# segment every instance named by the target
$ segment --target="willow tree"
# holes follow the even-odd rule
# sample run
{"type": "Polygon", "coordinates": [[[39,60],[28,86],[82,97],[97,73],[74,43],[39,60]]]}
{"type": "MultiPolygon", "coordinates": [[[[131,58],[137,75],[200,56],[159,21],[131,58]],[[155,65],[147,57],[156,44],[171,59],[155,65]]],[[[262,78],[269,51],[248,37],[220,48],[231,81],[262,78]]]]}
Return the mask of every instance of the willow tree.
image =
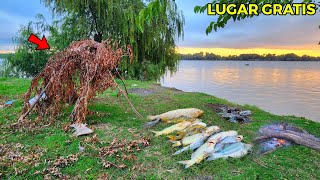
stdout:
{"type": "Polygon", "coordinates": [[[91,38],[98,42],[110,38],[117,40],[123,45],[131,45],[135,57],[133,61],[125,60],[121,63],[120,70],[125,73],[128,77],[142,79],[158,79],[167,69],[174,70],[178,59],[175,51],[176,45],[176,40],[183,37],[183,32],[184,18],[181,11],[179,11],[174,1],[158,0],[159,8],[155,9],[145,8],[150,6],[142,0],[88,0],[84,1],[72,0],[42,0],[43,3],[52,10],[52,13],[63,17],[62,21],[56,22],[56,26],[60,28],[53,39],[55,45],[59,48],[67,47],[73,41],[86,38],[91,38]],[[150,17],[148,12],[144,9],[154,12],[154,16],[150,17]],[[145,22],[144,19],[151,19],[145,22]]]}

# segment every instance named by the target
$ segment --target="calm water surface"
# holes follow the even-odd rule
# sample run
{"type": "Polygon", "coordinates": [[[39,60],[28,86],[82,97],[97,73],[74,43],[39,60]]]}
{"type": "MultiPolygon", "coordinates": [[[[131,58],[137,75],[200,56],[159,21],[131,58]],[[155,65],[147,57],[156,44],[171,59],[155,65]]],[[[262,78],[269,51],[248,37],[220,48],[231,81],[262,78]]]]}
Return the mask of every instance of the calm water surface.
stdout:
{"type": "Polygon", "coordinates": [[[223,98],[235,103],[256,105],[269,112],[281,115],[294,115],[308,118],[320,122],[320,62],[269,62],[225,61],[180,61],[178,72],[172,75],[168,74],[161,81],[161,85],[169,87],[174,87],[181,90],[191,92],[201,92],[223,98]]]}

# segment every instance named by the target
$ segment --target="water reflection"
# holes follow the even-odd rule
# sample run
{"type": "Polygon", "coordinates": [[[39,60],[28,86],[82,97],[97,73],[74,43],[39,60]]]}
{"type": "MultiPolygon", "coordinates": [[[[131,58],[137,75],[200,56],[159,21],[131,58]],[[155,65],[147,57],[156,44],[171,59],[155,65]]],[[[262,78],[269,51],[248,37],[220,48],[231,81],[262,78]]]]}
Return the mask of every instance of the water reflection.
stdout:
{"type": "Polygon", "coordinates": [[[293,115],[305,117],[320,122],[320,67],[320,62],[260,62],[230,61],[181,61],[178,72],[172,76],[168,75],[163,78],[162,83],[163,86],[174,87],[186,91],[190,91],[203,92],[223,98],[236,103],[245,104],[253,104],[273,113],[287,115],[293,115]]]}

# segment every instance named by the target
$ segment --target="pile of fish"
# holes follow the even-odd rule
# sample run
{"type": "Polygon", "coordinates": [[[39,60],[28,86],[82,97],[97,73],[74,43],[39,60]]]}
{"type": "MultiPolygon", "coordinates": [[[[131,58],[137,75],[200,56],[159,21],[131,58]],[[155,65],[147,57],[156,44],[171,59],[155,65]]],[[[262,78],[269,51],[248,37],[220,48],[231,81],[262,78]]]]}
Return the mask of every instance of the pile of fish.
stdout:
{"type": "Polygon", "coordinates": [[[247,123],[251,122],[251,118],[249,117],[253,114],[252,113],[250,110],[246,110],[244,111],[237,107],[231,107],[221,104],[216,104],[210,103],[206,105],[222,117],[228,120],[233,123],[247,123]]]}
{"type": "Polygon", "coordinates": [[[248,110],[246,111],[242,111],[238,108],[220,107],[220,110],[223,111],[217,114],[219,114],[224,118],[229,120],[230,122],[235,123],[250,123],[251,121],[250,117],[252,114],[252,112],[248,110]]]}
{"type": "Polygon", "coordinates": [[[292,143],[293,143],[305,146],[319,151],[320,149],[320,138],[315,137],[315,136],[310,134],[304,130],[289,124],[285,123],[277,123],[275,124],[267,125],[259,129],[259,137],[255,139],[257,143],[260,144],[260,154],[263,154],[274,151],[278,148],[290,145],[292,143]]]}
{"type": "Polygon", "coordinates": [[[161,121],[168,123],[173,123],[175,124],[160,131],[152,131],[156,137],[162,135],[167,135],[174,148],[179,146],[183,147],[172,155],[177,155],[189,150],[194,151],[191,156],[191,159],[186,161],[181,161],[178,163],[184,164],[186,168],[199,163],[206,159],[210,161],[221,158],[229,158],[227,157],[237,158],[241,157],[247,154],[251,149],[253,145],[241,143],[244,137],[240,135],[235,131],[221,131],[218,126],[213,126],[207,127],[206,123],[202,122],[199,118],[203,113],[203,111],[199,109],[193,108],[188,109],[182,109],[171,111],[155,116],[150,116],[150,119],[153,121],[146,124],[145,127],[150,127],[156,124],[161,121]]]}

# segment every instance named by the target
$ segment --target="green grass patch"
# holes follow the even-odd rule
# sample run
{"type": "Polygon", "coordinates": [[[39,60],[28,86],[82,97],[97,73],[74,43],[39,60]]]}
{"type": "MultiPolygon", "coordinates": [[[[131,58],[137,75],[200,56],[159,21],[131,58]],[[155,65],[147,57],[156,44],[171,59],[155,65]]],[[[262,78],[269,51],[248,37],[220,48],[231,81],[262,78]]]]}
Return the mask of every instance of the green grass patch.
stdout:
{"type": "MultiPolygon", "coordinates": [[[[283,148],[259,158],[259,162],[264,163],[266,168],[255,161],[256,157],[251,154],[239,159],[218,160],[195,165],[186,170],[177,161],[190,159],[190,152],[175,156],[171,156],[177,149],[173,149],[165,137],[154,138],[152,133],[141,129],[146,120],[138,119],[123,97],[117,98],[117,91],[108,90],[94,98],[94,106],[90,105],[89,109],[99,114],[87,116],[87,123],[94,129],[99,142],[93,143],[88,140],[94,135],[83,137],[73,137],[71,132],[64,132],[63,128],[69,121],[68,117],[73,107],[68,108],[61,117],[56,118],[50,126],[44,126],[47,124],[36,124],[37,129],[14,129],[10,127],[19,117],[23,104],[23,96],[29,86],[30,79],[0,79],[0,104],[11,99],[17,100],[11,108],[0,109],[0,121],[1,133],[0,144],[20,152],[20,156],[26,158],[33,153],[39,155],[38,159],[22,161],[18,163],[8,163],[9,161],[2,159],[0,163],[0,178],[9,179],[44,179],[45,170],[49,168],[51,163],[58,157],[79,154],[78,161],[60,169],[61,173],[71,178],[88,179],[96,179],[103,176],[113,179],[127,179],[131,178],[142,179],[174,179],[197,178],[230,179],[316,179],[320,177],[320,152],[301,146],[296,145],[287,148],[283,148]],[[125,139],[129,141],[136,139],[137,134],[151,138],[151,145],[139,151],[132,152],[135,158],[133,161],[125,160],[127,167],[122,169],[114,167],[108,168],[103,167],[97,148],[108,146],[115,137],[119,140],[125,139]],[[80,143],[85,149],[84,153],[79,153],[78,147],[80,143]],[[16,145],[22,144],[23,148],[16,145]]],[[[248,124],[233,124],[221,118],[206,105],[210,103],[226,104],[232,106],[238,106],[225,100],[201,93],[187,93],[161,87],[153,82],[125,81],[128,89],[138,88],[151,89],[156,93],[150,95],[142,96],[130,93],[129,97],[137,109],[143,116],[159,114],[174,109],[194,107],[202,109],[206,112],[202,118],[208,125],[216,125],[225,130],[236,130],[243,135],[247,143],[252,141],[256,136],[258,130],[261,126],[275,122],[287,122],[298,126],[319,137],[320,133],[320,124],[306,119],[290,116],[278,116],[264,111],[254,106],[247,105],[239,107],[253,111],[253,122],[248,124]]],[[[160,130],[169,125],[160,124],[152,129],[160,130]]],[[[105,157],[107,161],[115,162],[117,157],[105,157]]],[[[35,115],[31,115],[29,121],[36,122],[35,115]]],[[[0,152],[0,158],[5,157],[0,152]]]]}

